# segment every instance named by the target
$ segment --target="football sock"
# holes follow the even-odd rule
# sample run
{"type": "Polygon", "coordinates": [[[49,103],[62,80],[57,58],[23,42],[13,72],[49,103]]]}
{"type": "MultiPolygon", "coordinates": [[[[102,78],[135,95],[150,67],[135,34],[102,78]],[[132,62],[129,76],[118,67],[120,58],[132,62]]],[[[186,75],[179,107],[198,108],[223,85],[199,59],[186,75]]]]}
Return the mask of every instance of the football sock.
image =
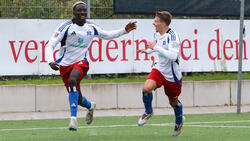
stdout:
{"type": "Polygon", "coordinates": [[[151,114],[153,112],[152,105],[153,96],[152,92],[147,94],[145,93],[143,93],[143,98],[142,98],[144,103],[145,111],[147,114],[151,114]]]}
{"type": "Polygon", "coordinates": [[[183,120],[183,106],[181,102],[180,104],[180,100],[177,105],[174,107],[173,107],[175,114],[175,123],[177,124],[181,124],[183,120]]]}
{"type": "Polygon", "coordinates": [[[86,99],[86,97],[82,96],[82,103],[79,104],[83,107],[85,107],[89,109],[91,106],[91,102],[86,99]]]}
{"type": "Polygon", "coordinates": [[[76,117],[77,116],[77,112],[78,100],[79,94],[78,96],[78,92],[75,88],[75,91],[70,91],[69,94],[69,101],[70,107],[71,117],[76,117]]]}

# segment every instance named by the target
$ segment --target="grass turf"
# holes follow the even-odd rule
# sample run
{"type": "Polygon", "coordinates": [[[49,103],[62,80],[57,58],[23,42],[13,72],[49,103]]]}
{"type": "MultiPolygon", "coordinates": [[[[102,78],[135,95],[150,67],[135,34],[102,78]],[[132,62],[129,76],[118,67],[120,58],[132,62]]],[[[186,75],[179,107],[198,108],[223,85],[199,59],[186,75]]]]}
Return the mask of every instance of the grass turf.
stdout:
{"type": "MultiPolygon", "coordinates": [[[[0,85],[6,85],[27,84],[33,84],[37,85],[46,84],[63,84],[62,80],[60,76],[26,76],[10,77],[6,77],[2,76],[1,78],[0,76],[0,85]]],[[[92,78],[85,78],[80,82],[83,83],[112,83],[141,82],[145,82],[145,81],[148,76],[148,74],[108,74],[104,75],[97,75],[92,78]]],[[[215,80],[237,80],[238,78],[238,74],[236,73],[228,73],[216,72],[212,72],[210,73],[192,73],[185,76],[183,76],[183,81],[196,81],[215,80]]],[[[242,79],[245,80],[249,80],[250,78],[250,72],[245,72],[243,73],[242,74],[242,79]]]]}
{"type": "Polygon", "coordinates": [[[145,126],[141,127],[136,126],[139,116],[129,117],[99,117],[95,118],[94,123],[90,126],[85,125],[83,118],[79,118],[78,121],[80,127],[77,132],[71,132],[66,129],[70,119],[37,120],[8,121],[0,121],[0,141],[28,141],[32,140],[41,141],[67,141],[71,140],[104,141],[156,141],[160,140],[175,141],[193,141],[197,140],[208,141],[239,141],[248,140],[250,137],[250,113],[243,113],[239,115],[232,113],[228,114],[204,114],[186,115],[186,127],[184,124],[183,133],[178,137],[172,137],[171,134],[173,130],[173,125],[168,126],[160,125],[168,123],[172,124],[174,119],[174,115],[156,116],[152,117],[145,126]],[[243,122],[223,122],[225,121],[245,121],[243,122]],[[113,127],[112,125],[121,125],[117,127],[113,127]],[[220,121],[214,124],[213,121],[220,121]],[[210,123],[201,123],[203,122],[212,122],[210,123]],[[194,122],[201,122],[199,123],[192,123],[194,122]],[[26,129],[28,128],[35,128],[33,129],[26,129]],[[5,129],[11,129],[9,131],[5,129]]]}

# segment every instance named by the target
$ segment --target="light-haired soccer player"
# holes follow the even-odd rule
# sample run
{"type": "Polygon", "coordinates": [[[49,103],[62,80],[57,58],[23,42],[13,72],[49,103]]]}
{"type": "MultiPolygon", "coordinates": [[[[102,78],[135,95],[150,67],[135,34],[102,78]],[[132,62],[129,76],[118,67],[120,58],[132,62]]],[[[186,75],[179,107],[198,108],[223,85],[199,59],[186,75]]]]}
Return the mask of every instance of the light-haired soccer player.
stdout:
{"type": "Polygon", "coordinates": [[[89,69],[89,64],[87,58],[86,58],[89,50],[89,46],[91,42],[94,37],[99,37],[105,39],[111,39],[116,38],[129,32],[136,29],[136,22],[131,22],[127,24],[125,28],[122,28],[118,30],[108,31],[103,30],[94,24],[86,21],[87,11],[87,7],[85,3],[80,1],[73,4],[73,12],[74,18],[63,23],[58,27],[53,35],[50,40],[47,48],[47,57],[50,67],[55,70],[60,70],[60,74],[69,93],[69,100],[70,106],[71,118],[69,126],[69,130],[76,131],[78,126],[77,123],[77,109],[78,105],[82,106],[87,108],[88,110],[86,117],[86,123],[89,124],[93,121],[93,111],[96,105],[95,103],[88,100],[82,95],[80,88],[80,82],[89,69]],[[55,47],[59,42],[61,43],[60,54],[60,58],[54,62],[53,57],[53,51],[55,47]]]}
{"type": "Polygon", "coordinates": [[[144,125],[147,121],[153,114],[152,103],[153,96],[152,93],[153,90],[162,86],[164,86],[165,93],[168,97],[170,105],[173,107],[175,115],[175,123],[174,131],[172,136],[178,136],[181,132],[184,121],[183,112],[183,108],[182,103],[178,100],[178,96],[179,96],[181,92],[182,80],[182,76],[179,65],[179,60],[180,40],[178,34],[174,30],[169,27],[171,20],[172,15],[166,11],[159,11],[161,12],[156,12],[153,24],[155,26],[156,32],[154,35],[155,41],[153,42],[148,42],[148,50],[143,49],[138,52],[149,54],[153,52],[157,52],[159,59],[155,64],[144,85],[143,90],[143,100],[145,108],[145,112],[138,121],[138,125],[140,126],[144,125]]]}

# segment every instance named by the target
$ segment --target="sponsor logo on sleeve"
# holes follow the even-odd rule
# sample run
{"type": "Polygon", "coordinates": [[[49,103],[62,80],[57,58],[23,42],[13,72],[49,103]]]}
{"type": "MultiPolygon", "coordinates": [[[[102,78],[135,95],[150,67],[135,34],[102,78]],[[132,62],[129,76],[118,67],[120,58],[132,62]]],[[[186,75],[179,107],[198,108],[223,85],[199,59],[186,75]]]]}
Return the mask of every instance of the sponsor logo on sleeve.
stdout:
{"type": "Polygon", "coordinates": [[[173,48],[179,48],[179,43],[175,42],[172,42],[171,45],[173,48]]]}

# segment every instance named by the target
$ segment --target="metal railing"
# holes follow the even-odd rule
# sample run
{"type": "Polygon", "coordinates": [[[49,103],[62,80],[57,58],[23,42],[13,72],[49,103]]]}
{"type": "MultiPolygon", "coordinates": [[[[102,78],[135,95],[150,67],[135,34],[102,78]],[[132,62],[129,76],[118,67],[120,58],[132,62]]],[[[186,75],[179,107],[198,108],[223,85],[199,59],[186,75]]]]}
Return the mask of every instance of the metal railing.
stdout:
{"type": "MultiPolygon", "coordinates": [[[[26,0],[0,0],[0,18],[8,18],[13,19],[17,18],[24,19],[22,18],[29,19],[55,19],[72,18],[72,6],[75,2],[80,0],[26,0]]],[[[93,18],[110,18],[114,17],[113,8],[113,0],[89,0],[90,2],[90,17],[93,18]]],[[[87,3],[88,0],[82,0],[87,3]]]]}

